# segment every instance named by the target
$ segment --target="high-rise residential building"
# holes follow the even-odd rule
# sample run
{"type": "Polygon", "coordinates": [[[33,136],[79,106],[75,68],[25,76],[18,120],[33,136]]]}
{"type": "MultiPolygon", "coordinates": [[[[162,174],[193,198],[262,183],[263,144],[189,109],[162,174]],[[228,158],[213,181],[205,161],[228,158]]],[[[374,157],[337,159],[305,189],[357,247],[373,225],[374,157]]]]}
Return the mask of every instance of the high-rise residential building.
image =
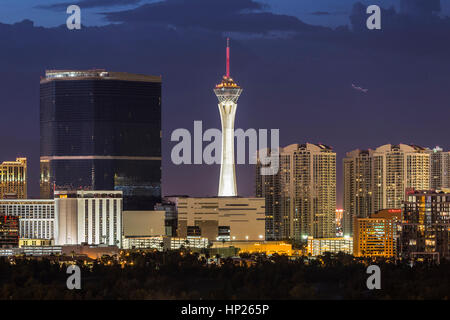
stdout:
{"type": "MultiPolygon", "coordinates": [[[[282,193],[280,188],[281,184],[280,181],[282,174],[286,175],[286,168],[282,169],[280,167],[276,175],[261,175],[261,162],[258,160],[256,167],[256,196],[265,198],[265,236],[267,240],[277,240],[286,238],[289,238],[288,229],[284,227],[289,225],[284,222],[281,211],[281,198],[289,194],[288,192],[282,193]]],[[[281,154],[276,161],[280,162],[281,154]]],[[[284,148],[279,148],[280,152],[284,148]]],[[[269,149],[268,153],[270,153],[269,149]]]]}
{"type": "Polygon", "coordinates": [[[373,211],[376,212],[383,209],[400,209],[405,198],[406,189],[411,188],[422,190],[427,190],[430,186],[430,155],[428,149],[414,145],[404,145],[406,144],[394,145],[388,144],[379,147],[374,151],[373,156],[372,172],[373,180],[373,211]]]}
{"type": "MultiPolygon", "coordinates": [[[[294,153],[298,148],[299,144],[294,144],[283,148],[279,148],[278,153],[278,159],[274,159],[278,162],[278,172],[273,175],[260,175],[262,165],[259,156],[261,149],[258,155],[256,170],[256,196],[265,198],[266,216],[266,239],[271,240],[281,240],[293,238],[294,222],[294,206],[293,202],[294,198],[293,173],[294,153]]],[[[299,221],[297,218],[295,226],[299,234],[299,221]]],[[[266,150],[267,155],[271,155],[271,150],[266,150]]]]}
{"type": "Polygon", "coordinates": [[[279,149],[279,168],[278,173],[272,176],[264,176],[259,174],[261,166],[259,158],[257,162],[256,189],[256,196],[266,198],[266,238],[275,240],[292,239],[299,241],[305,241],[309,235],[315,238],[331,238],[336,236],[335,224],[336,212],[336,153],[328,146],[321,144],[313,144],[308,143],[300,145],[295,144],[279,149]]]}
{"type": "Polygon", "coordinates": [[[372,257],[395,257],[397,254],[397,245],[398,243],[397,228],[401,220],[401,209],[385,209],[373,214],[366,218],[354,218],[354,224],[353,247],[353,253],[355,256],[372,257]]]}
{"type": "Polygon", "coordinates": [[[20,218],[19,221],[19,234],[20,238],[35,239],[54,239],[55,229],[55,216],[54,203],[53,199],[49,200],[43,199],[4,199],[0,201],[0,215],[6,215],[20,218]]]}
{"type": "Polygon", "coordinates": [[[90,245],[116,245],[121,248],[122,240],[122,191],[106,191],[99,190],[95,191],[55,191],[55,244],[60,245],[79,244],[86,243],[90,245]]]}
{"type": "Polygon", "coordinates": [[[431,167],[430,188],[434,190],[439,190],[443,188],[450,188],[450,152],[444,152],[442,148],[438,147],[434,147],[430,153],[431,161],[431,167]]]}
{"type": "Polygon", "coordinates": [[[41,198],[52,198],[53,190],[114,190],[123,192],[124,208],[130,210],[152,210],[155,204],[161,201],[161,77],[102,70],[48,70],[40,82],[41,198]]]}
{"type": "Polygon", "coordinates": [[[344,187],[344,211],[343,234],[351,236],[353,233],[353,218],[358,217],[363,218],[368,216],[373,213],[372,202],[372,160],[373,150],[359,150],[359,149],[347,153],[343,161],[344,187]]]}
{"type": "Polygon", "coordinates": [[[400,242],[400,253],[403,258],[425,257],[428,256],[432,258],[435,254],[438,260],[442,258],[450,257],[450,190],[432,190],[428,191],[422,190],[407,190],[406,199],[403,210],[403,220],[401,225],[400,242]]]}
{"type": "Polygon", "coordinates": [[[7,161],[3,162],[0,166],[0,199],[10,198],[21,199],[27,199],[27,158],[17,158],[16,161],[7,161]]]}
{"type": "Polygon", "coordinates": [[[429,149],[413,145],[394,145],[388,144],[379,147],[374,150],[355,150],[348,153],[344,159],[344,235],[353,235],[354,218],[364,218],[369,216],[373,213],[385,209],[400,209],[404,200],[406,188],[429,188],[431,167],[429,149]]]}
{"type": "Polygon", "coordinates": [[[223,77],[222,82],[215,87],[214,91],[219,101],[218,107],[220,114],[222,129],[222,152],[220,172],[218,196],[237,196],[237,190],[234,157],[234,123],[238,100],[242,91],[241,87],[238,86],[230,76],[229,60],[230,56],[229,39],[227,39],[226,58],[226,75],[223,77]]]}

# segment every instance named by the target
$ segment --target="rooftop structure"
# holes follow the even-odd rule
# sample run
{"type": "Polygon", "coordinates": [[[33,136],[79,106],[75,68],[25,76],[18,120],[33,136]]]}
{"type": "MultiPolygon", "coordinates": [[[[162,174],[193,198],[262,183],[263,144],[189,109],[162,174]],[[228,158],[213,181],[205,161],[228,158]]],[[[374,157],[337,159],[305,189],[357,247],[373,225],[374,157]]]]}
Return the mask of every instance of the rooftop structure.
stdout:
{"type": "Polygon", "coordinates": [[[162,79],[161,76],[144,75],[122,72],[111,72],[104,69],[92,69],[88,70],[46,70],[46,75],[41,79],[40,83],[44,83],[55,80],[86,80],[90,79],[95,80],[117,80],[132,81],[155,82],[161,82],[162,79]]]}

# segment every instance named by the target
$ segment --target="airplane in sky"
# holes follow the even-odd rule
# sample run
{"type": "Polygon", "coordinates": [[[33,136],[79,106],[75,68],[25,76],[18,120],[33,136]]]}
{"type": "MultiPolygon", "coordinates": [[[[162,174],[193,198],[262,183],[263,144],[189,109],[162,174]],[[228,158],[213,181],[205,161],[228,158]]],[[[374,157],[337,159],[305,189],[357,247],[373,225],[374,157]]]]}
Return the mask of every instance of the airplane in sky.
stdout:
{"type": "Polygon", "coordinates": [[[361,87],[357,86],[356,86],[353,84],[352,83],[352,88],[356,90],[360,91],[364,93],[367,93],[368,91],[368,89],[365,89],[361,87]]]}

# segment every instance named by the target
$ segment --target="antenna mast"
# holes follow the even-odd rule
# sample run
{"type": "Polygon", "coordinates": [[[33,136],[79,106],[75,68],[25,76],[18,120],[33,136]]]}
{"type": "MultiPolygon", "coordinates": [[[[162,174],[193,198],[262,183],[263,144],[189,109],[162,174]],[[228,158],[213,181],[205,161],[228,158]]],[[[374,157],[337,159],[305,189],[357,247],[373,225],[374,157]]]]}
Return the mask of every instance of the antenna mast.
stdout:
{"type": "Polygon", "coordinates": [[[227,40],[226,55],[226,77],[229,78],[230,76],[230,50],[229,43],[229,39],[227,36],[227,40]]]}

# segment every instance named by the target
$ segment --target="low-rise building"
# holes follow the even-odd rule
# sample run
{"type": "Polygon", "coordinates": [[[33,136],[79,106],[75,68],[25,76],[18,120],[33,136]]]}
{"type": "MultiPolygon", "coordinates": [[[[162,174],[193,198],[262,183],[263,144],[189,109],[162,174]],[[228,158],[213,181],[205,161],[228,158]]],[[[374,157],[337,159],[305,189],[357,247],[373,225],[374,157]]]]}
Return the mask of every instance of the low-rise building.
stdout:
{"type": "Polygon", "coordinates": [[[123,238],[123,249],[156,249],[161,251],[164,250],[177,250],[181,248],[197,249],[201,249],[208,248],[210,242],[207,238],[199,237],[189,237],[185,238],[165,236],[152,236],[144,237],[128,236],[123,238]]]}
{"type": "Polygon", "coordinates": [[[218,197],[205,197],[201,198],[179,197],[169,197],[168,199],[176,205],[178,218],[178,224],[177,233],[178,237],[184,238],[193,236],[207,238],[211,241],[221,240],[230,241],[239,241],[243,240],[260,241],[265,239],[265,198],[218,197]]]}
{"type": "Polygon", "coordinates": [[[330,238],[318,238],[308,237],[307,246],[307,254],[311,256],[315,256],[322,255],[326,252],[337,253],[342,252],[348,254],[353,254],[353,237],[344,236],[346,237],[330,238]]]}
{"type": "Polygon", "coordinates": [[[89,245],[83,244],[81,245],[69,245],[61,246],[61,253],[68,256],[73,255],[84,255],[92,259],[96,259],[100,258],[105,255],[111,256],[119,254],[119,248],[114,245],[89,245]]]}
{"type": "Polygon", "coordinates": [[[232,241],[228,242],[214,241],[211,247],[213,249],[226,248],[233,247],[238,249],[238,253],[263,253],[267,255],[277,254],[280,255],[287,255],[289,256],[296,255],[298,252],[292,248],[292,244],[287,243],[283,241],[232,241]]]}
{"type": "Polygon", "coordinates": [[[31,256],[35,257],[50,256],[59,256],[64,255],[68,257],[74,257],[85,256],[95,260],[105,255],[112,256],[119,253],[119,249],[117,246],[97,245],[57,245],[47,245],[44,243],[40,245],[25,245],[15,248],[6,248],[0,249],[0,256],[31,256]]]}
{"type": "Polygon", "coordinates": [[[395,257],[397,254],[397,229],[401,219],[401,209],[385,209],[373,214],[368,218],[356,218],[354,221],[353,252],[354,256],[373,257],[395,257]]]}

